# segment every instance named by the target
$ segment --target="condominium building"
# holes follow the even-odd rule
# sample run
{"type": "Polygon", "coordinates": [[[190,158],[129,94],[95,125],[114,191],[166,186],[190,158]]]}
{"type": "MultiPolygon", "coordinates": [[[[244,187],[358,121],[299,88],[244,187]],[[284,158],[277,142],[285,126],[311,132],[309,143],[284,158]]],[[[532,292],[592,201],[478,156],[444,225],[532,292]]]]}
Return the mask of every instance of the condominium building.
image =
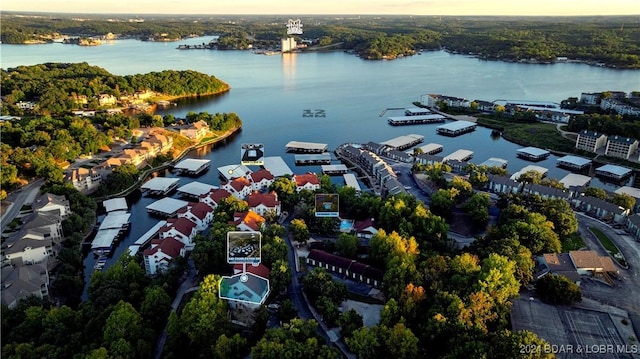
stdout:
{"type": "Polygon", "coordinates": [[[608,139],[605,154],[609,156],[622,158],[629,159],[631,155],[635,152],[638,147],[638,140],[630,138],[618,136],[610,136],[608,139]]]}
{"type": "Polygon", "coordinates": [[[596,152],[600,148],[607,144],[607,136],[604,134],[592,131],[587,130],[583,130],[578,133],[578,135],[575,148],[579,149],[584,150],[591,152],[596,152]]]}

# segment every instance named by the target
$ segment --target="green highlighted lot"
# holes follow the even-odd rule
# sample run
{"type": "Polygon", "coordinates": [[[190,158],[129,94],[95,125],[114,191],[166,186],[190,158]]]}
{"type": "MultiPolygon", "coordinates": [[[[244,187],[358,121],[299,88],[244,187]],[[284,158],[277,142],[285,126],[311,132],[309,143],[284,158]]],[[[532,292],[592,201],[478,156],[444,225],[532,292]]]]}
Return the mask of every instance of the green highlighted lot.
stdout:
{"type": "Polygon", "coordinates": [[[600,242],[614,259],[620,264],[626,267],[627,263],[622,254],[614,244],[609,237],[597,228],[593,227],[589,227],[589,230],[597,237],[600,242]]]}

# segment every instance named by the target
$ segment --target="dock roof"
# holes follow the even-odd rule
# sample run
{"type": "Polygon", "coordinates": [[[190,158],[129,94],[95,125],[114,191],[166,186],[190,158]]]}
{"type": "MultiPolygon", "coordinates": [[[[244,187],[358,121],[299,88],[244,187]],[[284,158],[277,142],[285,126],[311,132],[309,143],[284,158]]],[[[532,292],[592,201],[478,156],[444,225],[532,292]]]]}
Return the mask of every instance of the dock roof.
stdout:
{"type": "Polygon", "coordinates": [[[407,135],[400,136],[380,143],[393,148],[401,148],[406,146],[417,141],[417,142],[421,142],[424,138],[424,136],[417,134],[411,134],[407,135]]]}
{"type": "Polygon", "coordinates": [[[428,154],[435,151],[439,151],[443,149],[443,145],[436,143],[430,143],[419,147],[418,148],[424,152],[422,153],[426,153],[428,154]]]}
{"type": "Polygon", "coordinates": [[[596,168],[596,172],[604,172],[612,174],[616,176],[623,177],[627,175],[632,172],[632,170],[628,168],[609,164],[596,168]]]}
{"type": "Polygon", "coordinates": [[[121,197],[119,198],[115,198],[103,201],[103,205],[105,208],[107,213],[108,212],[123,210],[127,210],[128,206],[125,198],[121,197]]]}
{"type": "Polygon", "coordinates": [[[528,165],[523,168],[517,172],[513,174],[510,178],[513,180],[516,180],[523,174],[530,171],[535,171],[539,173],[544,176],[548,171],[548,169],[544,167],[533,165],[528,165]]]}
{"type": "Polygon", "coordinates": [[[98,230],[113,229],[121,229],[125,224],[129,223],[129,221],[131,214],[123,211],[114,212],[110,213],[105,217],[100,226],[98,230]]]}
{"type": "Polygon", "coordinates": [[[343,164],[340,164],[336,165],[322,165],[321,168],[323,173],[330,172],[345,172],[349,169],[343,164]]]}
{"type": "Polygon", "coordinates": [[[319,151],[324,150],[325,152],[328,146],[328,145],[324,143],[305,142],[301,141],[290,141],[290,142],[286,144],[286,148],[289,149],[303,149],[308,150],[319,151]]]}
{"type": "Polygon", "coordinates": [[[235,165],[228,165],[216,168],[218,171],[227,181],[236,178],[243,177],[252,173],[251,169],[244,165],[239,164],[235,165]]]}
{"type": "Polygon", "coordinates": [[[345,186],[347,186],[352,187],[356,189],[356,191],[360,191],[361,189],[360,185],[359,184],[355,175],[351,173],[347,173],[343,175],[343,177],[345,182],[345,186]]]}
{"type": "Polygon", "coordinates": [[[270,156],[264,158],[264,162],[263,167],[269,170],[274,177],[280,177],[286,175],[293,175],[293,171],[291,169],[286,163],[280,156],[270,156]]]}
{"type": "Polygon", "coordinates": [[[479,166],[496,167],[506,167],[508,163],[508,161],[504,159],[493,157],[492,157],[487,160],[481,163],[479,166]]]}
{"type": "Polygon", "coordinates": [[[162,213],[168,215],[172,215],[180,209],[187,206],[189,202],[167,197],[154,202],[146,207],[146,209],[152,211],[162,213]]]}
{"type": "Polygon", "coordinates": [[[145,190],[158,191],[166,191],[173,186],[179,182],[178,178],[156,177],[141,185],[141,189],[145,190]]]}
{"type": "Polygon", "coordinates": [[[568,155],[567,155],[555,160],[559,163],[565,163],[581,167],[591,163],[592,161],[588,159],[576,156],[568,155]]]}
{"type": "Polygon", "coordinates": [[[579,174],[574,174],[572,173],[567,175],[558,182],[562,183],[566,188],[575,187],[585,186],[591,181],[591,177],[579,174]]]}
{"type": "MultiPolygon", "coordinates": [[[[388,117],[388,120],[395,121],[410,121],[431,120],[438,120],[442,119],[442,120],[446,119],[446,117],[442,115],[435,113],[430,113],[432,114],[421,115],[399,116],[394,116],[388,117]]],[[[429,112],[425,108],[423,112],[429,112]]]]}
{"type": "Polygon", "coordinates": [[[413,114],[416,113],[427,113],[431,112],[429,109],[425,108],[418,107],[414,107],[412,108],[407,108],[405,109],[405,113],[413,114]]]}
{"type": "Polygon", "coordinates": [[[92,250],[104,248],[111,248],[112,245],[115,239],[120,233],[120,229],[105,229],[97,232],[96,236],[95,236],[91,246],[92,250]]]}
{"type": "Polygon", "coordinates": [[[296,162],[301,161],[303,162],[308,161],[322,161],[331,160],[331,155],[328,151],[323,153],[315,154],[298,154],[294,155],[294,158],[296,162]]]}
{"type": "Polygon", "coordinates": [[[451,131],[457,131],[472,127],[476,127],[477,125],[476,123],[468,121],[460,120],[456,121],[455,121],[442,125],[438,126],[437,129],[443,129],[451,131]]]}
{"type": "Polygon", "coordinates": [[[444,157],[443,161],[449,161],[453,160],[464,161],[468,160],[473,154],[475,152],[468,150],[464,149],[460,149],[444,157]]]}
{"type": "Polygon", "coordinates": [[[550,152],[546,150],[535,147],[524,147],[526,148],[518,149],[517,152],[520,153],[526,154],[528,155],[538,157],[538,156],[542,156],[550,154],[550,152]]]}
{"type": "Polygon", "coordinates": [[[178,188],[177,191],[183,193],[193,196],[200,196],[209,192],[214,189],[217,189],[218,187],[204,183],[194,181],[178,188]]]}
{"type": "Polygon", "coordinates": [[[626,194],[637,199],[640,199],[640,189],[633,187],[627,186],[623,186],[614,191],[617,194],[626,194]]]}
{"type": "Polygon", "coordinates": [[[206,159],[194,159],[188,158],[190,159],[185,159],[176,164],[173,168],[177,169],[195,172],[204,166],[208,166],[211,161],[206,159]]]}

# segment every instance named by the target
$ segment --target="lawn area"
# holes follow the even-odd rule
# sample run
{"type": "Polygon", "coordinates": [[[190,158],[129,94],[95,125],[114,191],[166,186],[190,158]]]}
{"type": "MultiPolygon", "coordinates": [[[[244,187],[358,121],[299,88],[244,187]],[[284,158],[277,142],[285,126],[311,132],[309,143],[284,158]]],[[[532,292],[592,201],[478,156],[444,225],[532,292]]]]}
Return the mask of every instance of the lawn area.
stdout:
{"type": "Polygon", "coordinates": [[[578,250],[585,247],[585,243],[583,239],[576,233],[573,233],[565,238],[561,241],[562,245],[562,252],[565,253],[570,252],[568,251],[578,250]]]}
{"type": "Polygon", "coordinates": [[[565,152],[574,152],[575,143],[562,137],[562,136],[557,130],[555,124],[541,123],[531,123],[517,122],[506,120],[499,120],[483,117],[479,117],[477,123],[483,126],[502,131],[502,135],[506,140],[514,142],[524,146],[531,146],[565,152]]]}
{"type": "Polygon", "coordinates": [[[628,265],[622,256],[622,255],[614,244],[608,236],[598,229],[594,227],[589,227],[589,230],[597,237],[600,242],[605,248],[613,257],[617,262],[624,266],[628,265]]]}

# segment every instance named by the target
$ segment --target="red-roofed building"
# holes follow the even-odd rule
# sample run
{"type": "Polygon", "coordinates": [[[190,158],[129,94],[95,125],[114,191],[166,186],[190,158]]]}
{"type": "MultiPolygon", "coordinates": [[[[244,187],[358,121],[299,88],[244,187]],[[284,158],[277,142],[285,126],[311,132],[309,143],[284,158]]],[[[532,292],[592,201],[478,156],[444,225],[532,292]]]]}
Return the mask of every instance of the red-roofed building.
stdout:
{"type": "Polygon", "coordinates": [[[238,230],[243,231],[259,231],[265,222],[264,218],[255,212],[251,210],[245,212],[236,212],[233,216],[233,220],[229,224],[235,225],[238,230]]]}
{"type": "Polygon", "coordinates": [[[262,216],[269,212],[274,212],[278,217],[281,212],[281,205],[279,200],[278,202],[277,194],[274,190],[270,193],[253,192],[247,197],[247,201],[252,210],[262,216]]]}
{"type": "Polygon", "coordinates": [[[184,243],[177,239],[172,237],[168,237],[163,239],[156,239],[151,242],[151,246],[143,252],[145,270],[148,275],[154,275],[165,272],[167,271],[172,261],[179,256],[184,257],[186,252],[184,243]]]}
{"type": "Polygon", "coordinates": [[[181,218],[185,218],[190,220],[196,224],[196,230],[201,231],[208,227],[213,219],[213,215],[214,209],[205,203],[200,202],[196,203],[190,203],[184,208],[178,211],[177,217],[181,218]]]}
{"type": "Polygon", "coordinates": [[[186,218],[169,218],[166,225],[161,228],[159,232],[160,234],[160,238],[163,239],[170,237],[173,237],[183,243],[188,251],[192,250],[195,244],[193,240],[197,233],[196,224],[190,220],[186,218]]]}
{"type": "Polygon", "coordinates": [[[267,190],[270,185],[275,181],[275,178],[268,169],[261,169],[261,170],[254,172],[249,175],[249,179],[252,184],[254,191],[260,191],[267,190]]]}
{"type": "Polygon", "coordinates": [[[206,204],[215,209],[222,200],[227,197],[231,196],[231,193],[225,189],[213,189],[207,194],[201,195],[199,201],[206,204]]]}
{"type": "Polygon", "coordinates": [[[320,181],[317,175],[309,172],[309,173],[298,175],[293,175],[293,179],[295,182],[297,187],[296,191],[299,192],[304,189],[310,190],[311,191],[315,191],[316,189],[320,189],[320,181]]]}
{"type": "Polygon", "coordinates": [[[358,221],[355,221],[353,228],[357,237],[371,239],[376,233],[377,235],[378,231],[373,225],[373,221],[372,217],[367,219],[358,221]]]}
{"type": "MultiPolygon", "coordinates": [[[[265,266],[262,264],[257,265],[259,266],[254,266],[250,264],[246,264],[246,272],[248,272],[259,276],[266,279],[269,279],[270,274],[270,270],[265,266]]],[[[235,264],[233,268],[233,270],[234,274],[238,274],[243,273],[243,264],[235,264]]]]}
{"type": "Polygon", "coordinates": [[[222,187],[231,193],[235,197],[239,199],[243,199],[252,192],[253,188],[250,182],[247,178],[243,177],[239,177],[232,180],[222,185],[222,187]]]}

